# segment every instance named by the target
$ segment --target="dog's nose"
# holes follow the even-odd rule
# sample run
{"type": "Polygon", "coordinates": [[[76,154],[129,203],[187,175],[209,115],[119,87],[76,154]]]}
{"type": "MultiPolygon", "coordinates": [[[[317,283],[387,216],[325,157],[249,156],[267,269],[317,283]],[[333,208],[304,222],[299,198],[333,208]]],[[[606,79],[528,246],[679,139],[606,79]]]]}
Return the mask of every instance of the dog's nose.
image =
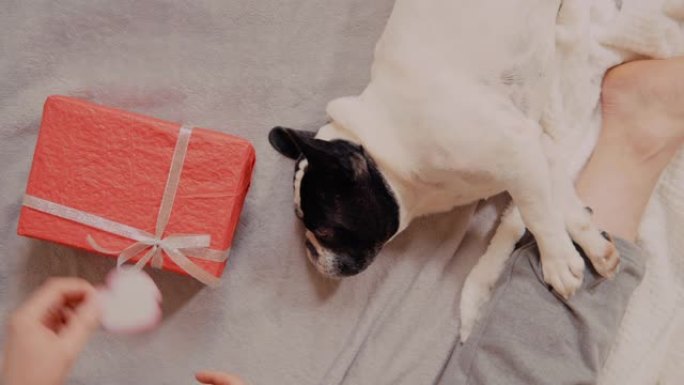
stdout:
{"type": "Polygon", "coordinates": [[[337,268],[340,276],[347,277],[355,275],[359,273],[363,270],[363,266],[352,259],[346,256],[338,256],[337,261],[337,268]]]}
{"type": "Polygon", "coordinates": [[[319,254],[317,250],[313,244],[307,239],[305,242],[305,245],[307,249],[310,253],[312,258],[315,260],[317,260],[319,256],[319,254]]]}

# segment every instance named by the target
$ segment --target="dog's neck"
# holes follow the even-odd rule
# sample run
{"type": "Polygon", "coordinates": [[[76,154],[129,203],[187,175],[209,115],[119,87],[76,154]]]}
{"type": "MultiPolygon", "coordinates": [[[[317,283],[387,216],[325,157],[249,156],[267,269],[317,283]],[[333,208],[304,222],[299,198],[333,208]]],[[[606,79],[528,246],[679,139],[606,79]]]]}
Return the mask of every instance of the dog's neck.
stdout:
{"type": "MultiPolygon", "coordinates": [[[[415,217],[423,215],[415,210],[419,205],[417,195],[409,182],[403,179],[397,171],[393,169],[392,165],[383,162],[381,158],[376,158],[372,152],[369,153],[396,200],[399,208],[399,226],[397,234],[403,231],[415,217]]],[[[342,125],[332,122],[322,127],[318,132],[316,138],[329,141],[339,139],[363,146],[362,142],[352,131],[345,129],[342,125]]],[[[366,151],[370,150],[366,148],[366,151]]]]}

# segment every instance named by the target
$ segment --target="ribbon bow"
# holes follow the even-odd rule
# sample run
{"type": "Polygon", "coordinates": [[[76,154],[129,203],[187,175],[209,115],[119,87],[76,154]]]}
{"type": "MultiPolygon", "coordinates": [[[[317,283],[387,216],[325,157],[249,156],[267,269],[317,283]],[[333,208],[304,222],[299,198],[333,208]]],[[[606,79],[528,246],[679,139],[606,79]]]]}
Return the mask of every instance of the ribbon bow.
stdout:
{"type": "Polygon", "coordinates": [[[155,268],[161,268],[163,263],[163,254],[165,254],[183,270],[196,279],[210,286],[216,286],[219,282],[218,278],[212,275],[192,262],[185,254],[185,251],[200,259],[211,261],[222,262],[227,259],[227,251],[209,249],[211,238],[209,234],[172,234],[164,237],[164,232],[171,214],[192,129],[184,126],[180,129],[174,152],[168,177],[158,214],[155,235],[142,230],[79,210],[29,195],[25,195],[23,204],[28,207],[136,241],[121,251],[114,251],[106,249],[100,246],[91,235],[87,235],[87,241],[95,250],[107,254],[118,254],[116,267],[120,267],[126,262],[144,251],[149,249],[138,261],[134,267],[141,269],[148,263],[155,268]]]}

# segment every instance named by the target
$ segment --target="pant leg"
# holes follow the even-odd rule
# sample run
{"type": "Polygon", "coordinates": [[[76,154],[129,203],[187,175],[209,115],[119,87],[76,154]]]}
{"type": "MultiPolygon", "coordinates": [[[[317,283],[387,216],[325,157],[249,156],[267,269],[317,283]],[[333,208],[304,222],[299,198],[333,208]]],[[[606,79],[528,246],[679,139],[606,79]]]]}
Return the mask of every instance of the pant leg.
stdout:
{"type": "Polygon", "coordinates": [[[538,385],[546,384],[561,385],[594,384],[610,350],[631,295],[641,281],[645,271],[645,259],[643,253],[637,246],[620,239],[614,239],[621,256],[620,269],[613,280],[607,280],[594,272],[589,261],[585,258],[587,266],[582,287],[568,301],[554,293],[543,281],[538,249],[534,241],[528,242],[514,251],[495,287],[492,299],[484,308],[481,320],[465,344],[456,346],[437,384],[538,385]]]}

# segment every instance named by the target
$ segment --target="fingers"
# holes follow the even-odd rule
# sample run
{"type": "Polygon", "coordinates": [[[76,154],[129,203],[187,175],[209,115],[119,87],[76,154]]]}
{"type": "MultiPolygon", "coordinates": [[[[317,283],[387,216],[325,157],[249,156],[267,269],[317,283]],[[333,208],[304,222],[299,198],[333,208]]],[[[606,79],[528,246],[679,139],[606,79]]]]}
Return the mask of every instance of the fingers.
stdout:
{"type": "Polygon", "coordinates": [[[61,330],[60,336],[71,353],[76,354],[83,349],[90,336],[100,324],[100,310],[94,293],[89,293],[76,308],[66,313],[65,324],[61,330]]]}
{"type": "Polygon", "coordinates": [[[77,278],[52,278],[40,287],[25,303],[16,313],[29,321],[44,320],[50,313],[62,308],[66,304],[74,305],[80,303],[85,297],[90,295],[94,296],[95,290],[87,281],[77,278]]]}
{"type": "Polygon", "coordinates": [[[44,326],[51,330],[56,334],[59,334],[62,329],[68,322],[69,318],[73,312],[73,309],[67,306],[60,307],[56,307],[52,308],[44,315],[42,320],[44,326]]]}
{"type": "Polygon", "coordinates": [[[246,385],[241,379],[235,376],[228,374],[220,372],[210,371],[203,371],[196,374],[196,378],[199,382],[203,384],[218,385],[246,385]]]}
{"type": "Polygon", "coordinates": [[[77,278],[52,278],[40,287],[15,313],[13,317],[13,324],[24,325],[40,325],[54,332],[62,341],[70,355],[74,356],[82,349],[92,332],[99,324],[99,308],[96,302],[96,290],[87,281],[77,278]]]}

